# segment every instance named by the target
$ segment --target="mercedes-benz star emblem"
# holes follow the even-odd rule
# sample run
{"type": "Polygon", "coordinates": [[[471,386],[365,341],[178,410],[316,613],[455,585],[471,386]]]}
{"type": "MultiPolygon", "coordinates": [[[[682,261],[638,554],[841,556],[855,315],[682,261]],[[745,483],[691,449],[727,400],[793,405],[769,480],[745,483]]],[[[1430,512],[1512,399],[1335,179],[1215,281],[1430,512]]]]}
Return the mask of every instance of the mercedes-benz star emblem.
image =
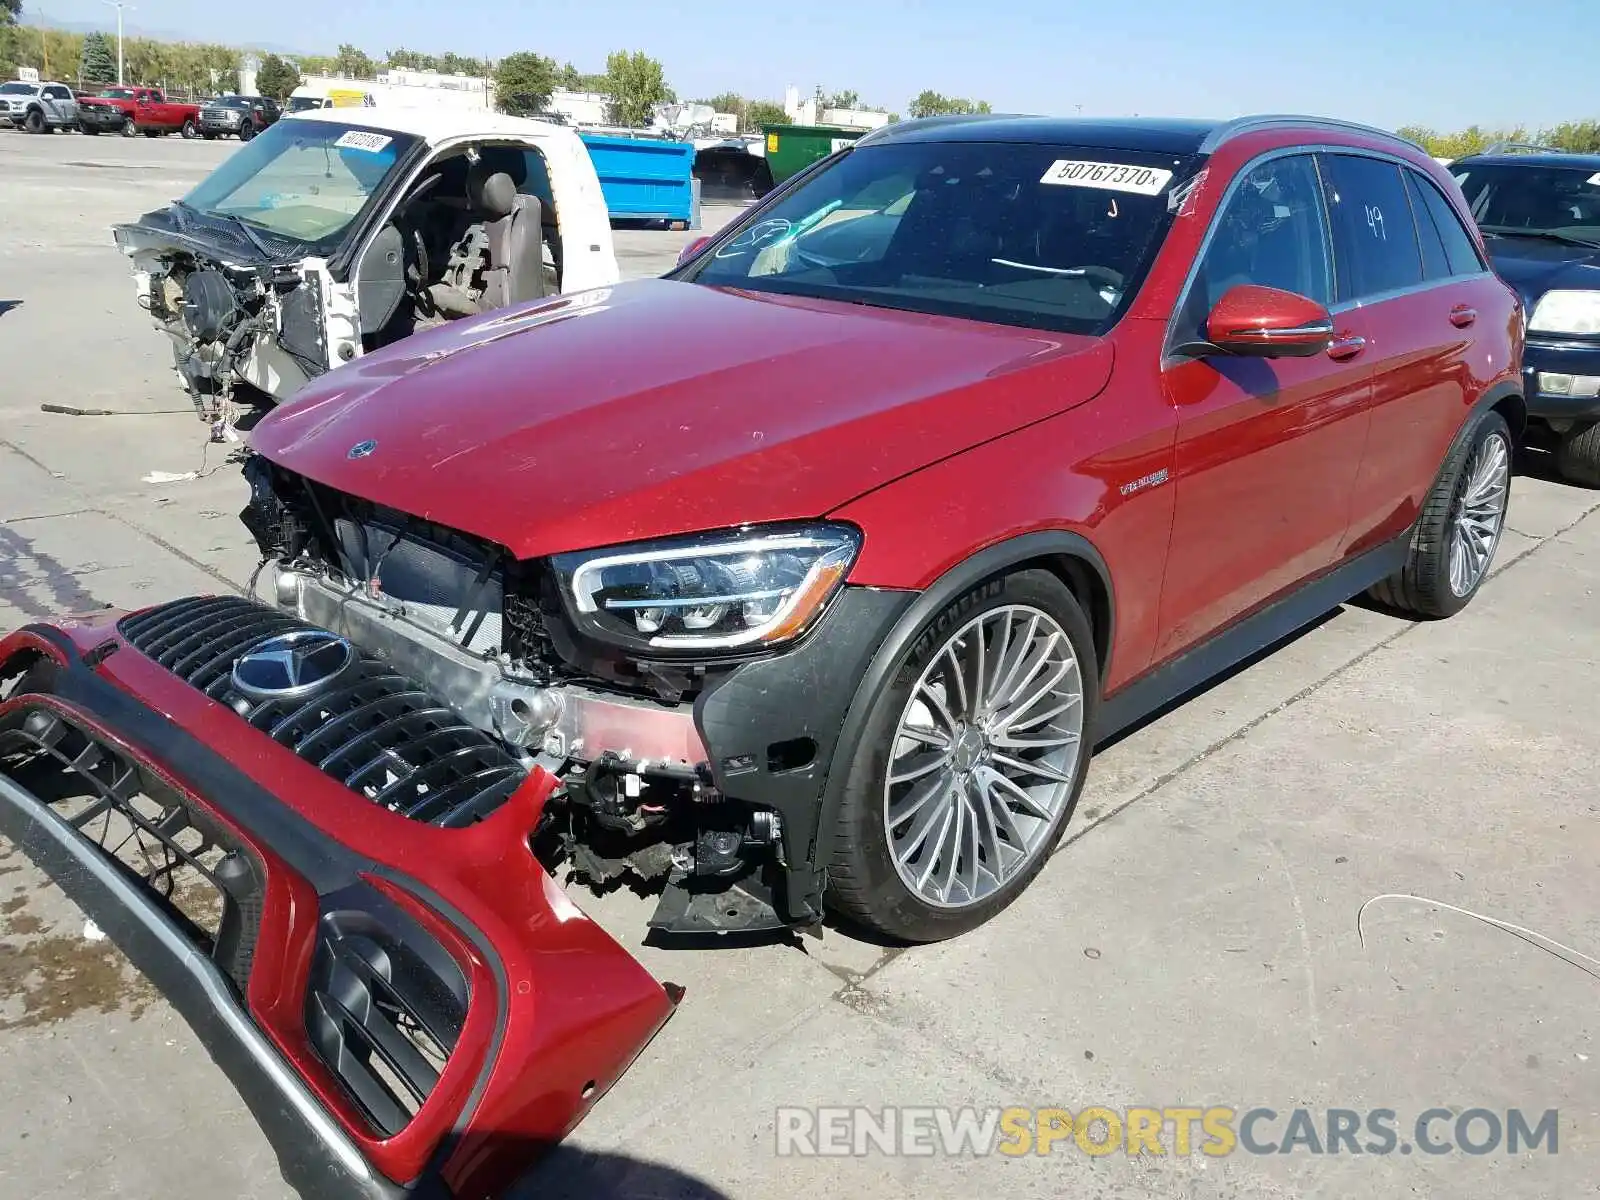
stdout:
{"type": "Polygon", "coordinates": [[[333,633],[319,630],[301,630],[267,639],[239,658],[232,669],[232,682],[237,691],[256,701],[291,699],[306,696],[331,684],[350,669],[357,661],[356,649],[349,641],[333,633]]]}
{"type": "Polygon", "coordinates": [[[347,457],[352,460],[360,459],[369,456],[375,451],[377,444],[375,440],[368,439],[357,443],[351,447],[347,453],[347,457]]]}

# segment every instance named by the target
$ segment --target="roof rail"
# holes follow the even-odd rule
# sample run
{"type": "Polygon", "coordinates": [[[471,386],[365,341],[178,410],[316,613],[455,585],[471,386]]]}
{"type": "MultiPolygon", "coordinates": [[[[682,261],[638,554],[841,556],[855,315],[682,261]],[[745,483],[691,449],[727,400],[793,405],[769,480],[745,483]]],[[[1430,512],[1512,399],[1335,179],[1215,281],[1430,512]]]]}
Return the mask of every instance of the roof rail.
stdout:
{"type": "Polygon", "coordinates": [[[1264,114],[1237,118],[1220,124],[1209,133],[1197,151],[1202,154],[1214,153],[1224,143],[1244,134],[1270,129],[1308,126],[1379,137],[1412,146],[1416,144],[1392,131],[1345,120],[1307,115],[1285,114],[1264,114]]]}
{"type": "Polygon", "coordinates": [[[1492,144],[1477,153],[1481,155],[1507,154],[1514,153],[1552,153],[1556,154],[1567,153],[1562,148],[1532,143],[1525,143],[1513,141],[1500,141],[1492,144]]]}

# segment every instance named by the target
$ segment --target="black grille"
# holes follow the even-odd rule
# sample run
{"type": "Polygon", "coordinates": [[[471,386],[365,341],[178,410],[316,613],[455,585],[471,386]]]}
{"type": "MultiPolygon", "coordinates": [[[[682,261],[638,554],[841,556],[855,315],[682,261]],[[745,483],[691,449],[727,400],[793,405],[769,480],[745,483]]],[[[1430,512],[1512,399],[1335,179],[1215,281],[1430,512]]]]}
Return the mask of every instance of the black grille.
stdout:
{"type": "Polygon", "coordinates": [[[371,1123],[387,1137],[399,1133],[421,1107],[458,1042],[468,1003],[467,984],[458,967],[440,954],[424,960],[413,948],[431,944],[388,927],[395,911],[377,896],[367,893],[356,899],[362,908],[328,912],[322,918],[309,979],[305,1018],[313,1047],[371,1123]]]}
{"type": "Polygon", "coordinates": [[[264,897],[261,873],[253,857],[179,794],[141,772],[132,761],[48,707],[24,705],[0,721],[0,770],[52,804],[57,813],[144,884],[243,992],[254,956],[264,897]]]}
{"type": "Polygon", "coordinates": [[[401,815],[446,827],[459,827],[480,820],[502,805],[526,776],[526,769],[493,739],[461,718],[454,709],[374,656],[361,651],[358,664],[323,692],[293,700],[253,701],[233,689],[232,668],[238,658],[267,639],[291,632],[316,628],[288,614],[238,597],[185,599],[123,619],[118,628],[131,645],[212,698],[233,707],[243,719],[340,782],[401,815]]]}

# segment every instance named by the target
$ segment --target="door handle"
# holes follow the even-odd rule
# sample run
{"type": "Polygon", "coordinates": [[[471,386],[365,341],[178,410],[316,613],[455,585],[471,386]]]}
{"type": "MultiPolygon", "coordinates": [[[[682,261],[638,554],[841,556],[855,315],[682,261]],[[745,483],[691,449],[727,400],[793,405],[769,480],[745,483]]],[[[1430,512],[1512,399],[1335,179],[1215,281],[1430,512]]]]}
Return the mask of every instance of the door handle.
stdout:
{"type": "Polygon", "coordinates": [[[1477,317],[1476,309],[1463,305],[1452,308],[1449,317],[1451,323],[1458,328],[1464,328],[1473,324],[1477,317]]]}
{"type": "Polygon", "coordinates": [[[1336,361],[1346,361],[1354,358],[1366,348],[1366,339],[1358,335],[1352,335],[1336,339],[1330,343],[1327,349],[1328,356],[1336,361]]]}

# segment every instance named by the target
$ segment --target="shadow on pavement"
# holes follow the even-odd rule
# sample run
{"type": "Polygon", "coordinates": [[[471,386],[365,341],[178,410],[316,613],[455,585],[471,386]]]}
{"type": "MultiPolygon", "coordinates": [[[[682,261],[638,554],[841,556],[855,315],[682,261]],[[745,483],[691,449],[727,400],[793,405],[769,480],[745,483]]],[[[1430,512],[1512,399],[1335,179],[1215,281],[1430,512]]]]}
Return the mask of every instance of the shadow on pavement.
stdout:
{"type": "Polygon", "coordinates": [[[734,1200],[728,1194],[675,1168],[615,1153],[588,1151],[562,1144],[546,1150],[538,1165],[528,1172],[518,1184],[505,1194],[504,1200],[734,1200]]]}

